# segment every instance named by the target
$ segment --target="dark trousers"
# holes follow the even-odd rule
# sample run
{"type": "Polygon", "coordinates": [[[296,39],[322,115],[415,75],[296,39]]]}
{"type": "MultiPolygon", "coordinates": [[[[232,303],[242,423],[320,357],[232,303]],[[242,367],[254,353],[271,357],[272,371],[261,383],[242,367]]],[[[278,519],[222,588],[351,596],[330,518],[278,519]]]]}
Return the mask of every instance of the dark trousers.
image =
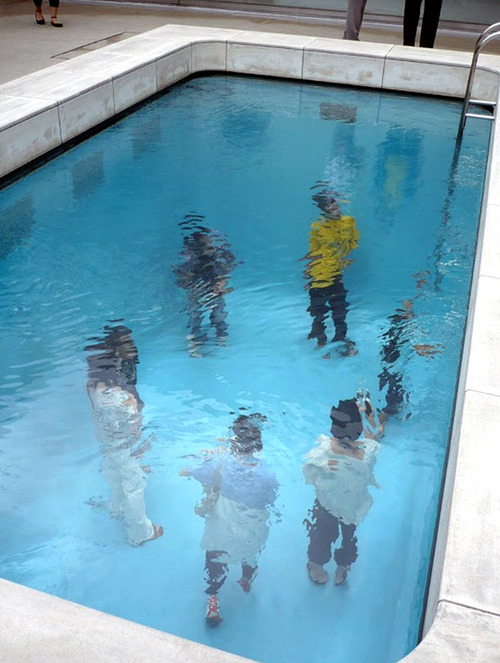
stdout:
{"type": "MultiPolygon", "coordinates": [[[[49,6],[53,8],[58,8],[59,6],[59,0],[49,0],[49,6]]],[[[42,2],[42,0],[33,0],[36,8],[38,9],[41,8],[42,2]]]]}
{"type": "Polygon", "coordinates": [[[207,342],[208,336],[206,332],[202,328],[204,313],[209,310],[209,315],[210,325],[215,328],[217,338],[222,339],[228,337],[228,325],[226,321],[227,315],[225,308],[225,301],[222,295],[212,294],[207,302],[206,299],[201,300],[194,297],[189,298],[188,311],[189,318],[188,325],[194,341],[201,343],[207,342]]]}
{"type": "MultiPolygon", "coordinates": [[[[207,586],[206,593],[210,595],[215,595],[223,585],[228,575],[228,567],[227,563],[217,561],[217,558],[224,554],[224,551],[207,551],[205,561],[206,578],[207,586]]],[[[258,567],[252,567],[244,562],[242,564],[242,578],[250,583],[258,567]]]]}
{"type": "Polygon", "coordinates": [[[342,277],[338,276],[334,281],[332,285],[320,288],[314,287],[310,287],[309,292],[310,300],[310,304],[307,310],[313,318],[312,326],[309,338],[316,338],[319,345],[325,345],[327,341],[325,320],[329,312],[331,313],[333,322],[335,327],[335,336],[332,341],[345,341],[347,333],[346,315],[347,317],[348,304],[346,299],[347,293],[343,283],[342,277]]]}
{"type": "Polygon", "coordinates": [[[308,531],[310,542],[308,548],[308,560],[321,565],[328,563],[332,555],[331,551],[340,534],[342,535],[341,547],[334,551],[334,559],[338,566],[349,566],[354,563],[357,558],[357,539],[355,535],[356,525],[352,524],[348,525],[344,523],[324,508],[316,498],[311,513],[311,520],[307,521],[308,531]]]}
{"type": "MultiPolygon", "coordinates": [[[[442,0],[423,0],[425,1],[420,40],[420,46],[430,48],[434,46],[441,10],[442,0]]],[[[404,26],[403,41],[404,45],[414,46],[419,19],[422,0],[405,0],[404,13],[404,26]]]]}
{"type": "Polygon", "coordinates": [[[381,410],[388,415],[396,415],[400,412],[402,407],[407,399],[407,395],[405,390],[402,385],[403,380],[402,375],[398,372],[385,367],[379,375],[379,390],[382,391],[387,385],[387,390],[385,398],[386,404],[381,410]]]}

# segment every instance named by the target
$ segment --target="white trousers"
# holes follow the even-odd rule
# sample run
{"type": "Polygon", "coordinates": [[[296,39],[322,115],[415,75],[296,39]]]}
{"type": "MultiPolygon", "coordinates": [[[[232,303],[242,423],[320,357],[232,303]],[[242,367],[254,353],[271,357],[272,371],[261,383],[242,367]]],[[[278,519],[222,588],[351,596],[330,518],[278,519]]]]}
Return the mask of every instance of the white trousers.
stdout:
{"type": "Polygon", "coordinates": [[[114,517],[123,519],[126,526],[129,545],[137,546],[150,538],[153,534],[154,530],[152,522],[146,515],[146,510],[144,494],[146,479],[138,459],[132,456],[129,449],[103,449],[103,455],[102,472],[109,484],[111,492],[109,507],[110,514],[114,517]]]}

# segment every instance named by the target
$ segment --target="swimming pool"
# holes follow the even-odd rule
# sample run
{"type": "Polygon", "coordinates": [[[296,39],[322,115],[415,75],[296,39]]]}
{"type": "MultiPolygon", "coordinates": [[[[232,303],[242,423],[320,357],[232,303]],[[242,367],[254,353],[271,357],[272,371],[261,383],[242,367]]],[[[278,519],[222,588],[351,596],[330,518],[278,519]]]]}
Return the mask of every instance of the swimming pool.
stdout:
{"type": "Polygon", "coordinates": [[[452,170],[457,104],[354,91],[222,78],[196,79],[5,190],[5,208],[14,232],[2,264],[12,285],[4,303],[18,332],[3,344],[16,359],[6,386],[6,425],[9,430],[11,523],[6,522],[11,549],[4,557],[2,576],[258,660],[320,660],[333,648],[347,661],[375,653],[374,639],[353,639],[350,624],[354,618],[366,632],[388,625],[375,660],[396,660],[416,643],[434,525],[427,512],[436,513],[476,236],[470,220],[478,215],[488,128],[481,125],[470,133],[451,183],[461,183],[468,195],[451,187],[448,176],[436,183],[435,173],[452,170]],[[443,351],[420,357],[404,339],[403,375],[411,397],[401,419],[390,419],[375,468],[374,504],[358,529],[359,555],[344,586],[314,587],[307,576],[307,533],[302,523],[314,499],[302,476],[303,459],[319,433],[328,432],[330,405],[367,387],[376,403],[384,347],[398,308],[413,298],[416,315],[402,330],[406,337],[443,351]],[[251,593],[243,594],[233,570],[221,593],[223,624],[211,632],[204,626],[202,519],[192,514],[201,489],[177,474],[207,449],[215,449],[236,415],[257,410],[269,418],[263,429],[264,453],[280,484],[270,531],[251,593]],[[154,521],[165,526],[165,536],[138,549],[126,547],[122,526],[84,502],[107,491],[98,469],[101,461],[86,394],[86,345],[117,317],[130,327],[139,351],[138,384],[148,428],[156,436],[146,461],[154,470],[147,478],[147,504],[154,521]],[[319,214],[312,198],[319,180],[339,193],[343,211],[355,217],[360,238],[344,277],[349,301],[347,325],[360,353],[349,358],[338,355],[338,345],[317,350],[310,333],[309,297],[303,272],[311,225],[319,214]],[[189,356],[186,339],[185,293],[175,287],[172,267],[180,262],[185,221],[217,231],[236,257],[227,298],[228,344],[207,343],[189,356]],[[37,439],[31,446],[34,456],[19,465],[16,440],[33,430],[42,431],[44,455],[37,439]],[[71,191],[70,204],[54,200],[44,178],[71,191]],[[233,159],[231,168],[207,168],[215,155],[233,159]],[[124,561],[136,584],[133,591],[117,570],[124,561]],[[402,128],[400,118],[416,103],[419,112],[402,128]],[[57,236],[62,247],[56,262],[52,258],[52,236],[57,236]],[[432,165],[415,173],[411,154],[432,165]],[[29,470],[34,461],[44,468],[36,484],[29,470]],[[20,519],[29,522],[28,544],[18,528],[20,519]],[[61,505],[60,488],[67,485],[72,498],[61,505]],[[421,214],[415,214],[415,196],[424,192],[421,214]],[[84,588],[78,582],[84,564],[89,584],[84,588]],[[438,110],[443,122],[428,130],[438,110]],[[248,639],[248,631],[258,631],[263,641],[248,639]],[[302,646],[292,639],[299,623],[302,646]],[[74,419],[82,421],[75,441],[74,419]]]}

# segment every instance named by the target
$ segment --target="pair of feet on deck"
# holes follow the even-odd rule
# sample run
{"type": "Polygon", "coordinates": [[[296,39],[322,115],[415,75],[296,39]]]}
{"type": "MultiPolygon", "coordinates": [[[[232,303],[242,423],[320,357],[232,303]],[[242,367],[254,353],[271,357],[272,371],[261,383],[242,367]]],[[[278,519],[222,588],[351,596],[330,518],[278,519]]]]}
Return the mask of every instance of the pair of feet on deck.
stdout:
{"type": "MultiPolygon", "coordinates": [[[[35,20],[37,25],[45,25],[46,23],[45,19],[43,16],[42,11],[37,10],[35,13],[35,20]]],[[[51,16],[50,22],[53,27],[59,28],[63,27],[63,25],[58,19],[56,14],[55,16],[51,16]]]]}

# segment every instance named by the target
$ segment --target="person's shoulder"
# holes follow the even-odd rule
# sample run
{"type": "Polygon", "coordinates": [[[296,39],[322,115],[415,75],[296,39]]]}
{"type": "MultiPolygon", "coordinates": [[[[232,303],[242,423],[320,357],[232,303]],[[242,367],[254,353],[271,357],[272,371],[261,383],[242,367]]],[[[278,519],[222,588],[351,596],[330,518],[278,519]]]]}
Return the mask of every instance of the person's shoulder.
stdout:
{"type": "Polygon", "coordinates": [[[330,447],[330,438],[324,434],[320,434],[315,441],[313,446],[306,455],[306,458],[312,458],[319,453],[330,447]]]}

